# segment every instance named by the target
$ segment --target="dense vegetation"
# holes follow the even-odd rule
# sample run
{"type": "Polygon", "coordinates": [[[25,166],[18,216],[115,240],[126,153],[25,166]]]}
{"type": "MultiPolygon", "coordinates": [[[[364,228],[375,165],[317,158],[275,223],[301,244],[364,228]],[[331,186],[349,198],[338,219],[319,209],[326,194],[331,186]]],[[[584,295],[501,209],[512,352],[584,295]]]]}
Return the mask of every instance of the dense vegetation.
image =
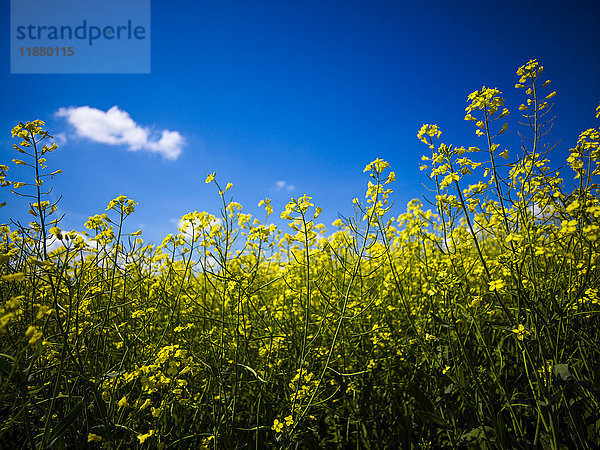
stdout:
{"type": "Polygon", "coordinates": [[[336,220],[332,233],[316,222],[321,210],[306,196],[291,200],[280,216],[290,222],[291,235],[268,223],[273,210],[269,198],[258,204],[266,210],[263,221],[250,216],[233,200],[231,183],[222,189],[212,173],[205,181],[216,185],[223,202],[220,217],[196,212],[183,216],[179,235],[167,235],[160,245],[148,245],[126,225],[137,204],[123,195],[109,202],[106,213],[90,217],[83,232],[62,230],[47,188],[53,173],[46,171],[46,155],[57,147],[42,142],[50,137],[39,120],[19,124],[11,131],[22,159],[12,162],[31,167],[33,182],[8,181],[8,167],[1,166],[0,183],[28,199],[33,220],[28,226],[14,221],[0,228],[0,445],[35,448],[96,447],[287,448],[428,448],[587,448],[600,446],[600,269],[600,205],[597,185],[600,133],[595,128],[582,132],[567,161],[578,185],[569,190],[546,156],[555,147],[545,139],[551,126],[552,93],[541,77],[542,67],[534,60],[519,68],[517,88],[525,91],[520,149],[505,150],[496,141],[508,130],[502,119],[509,114],[498,90],[484,87],[468,96],[466,121],[473,121],[483,148],[437,144],[441,132],[436,125],[424,125],[417,135],[429,149],[423,165],[435,195],[431,211],[414,199],[400,217],[388,217],[394,172],[379,158],[364,168],[370,179],[364,202],[354,198],[356,217],[336,220]]]}

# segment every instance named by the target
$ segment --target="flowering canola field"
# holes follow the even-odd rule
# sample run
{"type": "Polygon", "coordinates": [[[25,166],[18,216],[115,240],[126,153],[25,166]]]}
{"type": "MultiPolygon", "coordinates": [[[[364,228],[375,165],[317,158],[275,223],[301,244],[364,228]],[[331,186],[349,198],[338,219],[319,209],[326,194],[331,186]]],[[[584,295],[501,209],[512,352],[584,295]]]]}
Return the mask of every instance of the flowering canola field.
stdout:
{"type": "Polygon", "coordinates": [[[422,167],[435,196],[428,210],[419,200],[410,201],[406,213],[390,218],[394,171],[380,158],[365,166],[368,187],[364,200],[353,199],[357,217],[334,221],[329,232],[318,220],[321,210],[308,195],[290,201],[280,216],[289,222],[289,233],[268,222],[273,210],[269,198],[259,202],[265,216],[255,219],[233,200],[231,183],[222,188],[214,173],[207,176],[222,199],[221,216],[195,212],[183,216],[178,235],[167,235],[160,245],[148,245],[127,225],[137,203],[123,195],[109,202],[105,212],[89,218],[83,231],[63,231],[48,193],[52,178],[61,172],[46,169],[46,156],[57,148],[43,143],[51,137],[40,120],[18,124],[12,131],[19,158],[12,162],[31,167],[31,181],[11,181],[8,166],[0,166],[0,183],[17,195],[28,196],[32,221],[28,226],[16,222],[0,227],[0,447],[49,448],[401,448],[590,448],[600,446],[600,274],[599,129],[584,130],[571,152],[565,169],[577,184],[568,192],[560,173],[550,168],[548,155],[555,146],[544,140],[553,120],[549,114],[554,96],[537,60],[518,68],[516,89],[526,98],[517,113],[522,115],[522,147],[507,151],[496,142],[509,129],[502,119],[510,114],[499,90],[485,87],[469,94],[465,120],[472,122],[484,146],[464,148],[440,143],[441,129],[426,123],[417,134],[427,150],[422,167]]]}

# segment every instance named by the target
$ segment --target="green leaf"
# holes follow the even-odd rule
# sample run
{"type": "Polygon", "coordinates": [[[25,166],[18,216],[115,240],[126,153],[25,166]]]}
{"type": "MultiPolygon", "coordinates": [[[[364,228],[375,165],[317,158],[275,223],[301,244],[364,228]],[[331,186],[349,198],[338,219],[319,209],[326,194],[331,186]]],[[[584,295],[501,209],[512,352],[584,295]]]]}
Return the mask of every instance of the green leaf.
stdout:
{"type": "Polygon", "coordinates": [[[24,375],[15,367],[16,359],[10,355],[1,353],[0,356],[0,373],[4,376],[10,379],[12,377],[14,381],[20,383],[24,382],[24,375]]]}
{"type": "Polygon", "coordinates": [[[451,324],[447,322],[446,322],[438,316],[435,313],[431,312],[431,315],[435,322],[445,328],[452,328],[455,326],[451,324]]]}
{"type": "Polygon", "coordinates": [[[498,412],[497,419],[495,425],[497,439],[500,444],[502,448],[512,448],[511,442],[503,417],[502,412],[498,412]]]}
{"type": "Polygon", "coordinates": [[[50,441],[46,448],[52,448],[57,442],[73,424],[75,420],[78,416],[83,413],[85,404],[84,399],[81,399],[75,406],[72,410],[69,411],[53,430],[49,440],[50,441]]]}
{"type": "Polygon", "coordinates": [[[0,354],[0,372],[5,376],[10,376],[13,370],[13,363],[15,362],[15,358],[9,355],[5,354],[0,354]]]}
{"type": "Polygon", "coordinates": [[[494,436],[495,430],[488,426],[481,426],[464,433],[460,438],[460,443],[474,443],[476,442],[485,447],[481,448],[488,448],[485,446],[486,434],[488,439],[494,436]]]}
{"type": "Polygon", "coordinates": [[[435,411],[435,408],[432,402],[424,395],[416,384],[411,382],[407,388],[408,393],[414,398],[419,408],[425,411],[435,411]]]}
{"type": "Polygon", "coordinates": [[[0,254],[0,265],[3,265],[7,263],[13,255],[11,254],[13,253],[8,253],[4,254],[0,254]]]}
{"type": "Polygon", "coordinates": [[[553,366],[553,371],[555,375],[566,381],[567,380],[571,378],[572,378],[572,376],[569,371],[568,364],[557,364],[553,366]]]}
{"type": "Polygon", "coordinates": [[[445,419],[435,412],[431,412],[422,410],[417,410],[416,415],[420,416],[425,422],[425,423],[433,421],[434,422],[446,429],[451,429],[451,427],[445,419]]]}

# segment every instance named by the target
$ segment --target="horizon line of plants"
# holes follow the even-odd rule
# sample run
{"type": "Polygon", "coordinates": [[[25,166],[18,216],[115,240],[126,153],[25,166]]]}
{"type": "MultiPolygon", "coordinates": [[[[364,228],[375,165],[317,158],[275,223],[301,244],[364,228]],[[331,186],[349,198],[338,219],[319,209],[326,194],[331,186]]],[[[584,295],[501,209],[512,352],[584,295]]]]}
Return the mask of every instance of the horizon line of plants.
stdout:
{"type": "Polygon", "coordinates": [[[8,181],[8,167],[0,164],[0,184],[27,201],[32,222],[0,225],[0,445],[39,449],[76,447],[127,448],[520,448],[597,448],[600,444],[600,272],[599,129],[584,130],[566,161],[578,185],[568,191],[560,172],[550,167],[549,155],[558,145],[547,141],[553,123],[551,93],[538,60],[531,60],[517,70],[516,88],[524,90],[519,149],[507,149],[501,143],[510,113],[498,88],[483,87],[468,96],[465,120],[473,123],[482,146],[458,146],[438,142],[442,132],[437,125],[424,124],[416,136],[429,148],[422,165],[432,188],[431,210],[415,199],[399,217],[390,217],[393,174],[387,162],[379,158],[364,167],[370,178],[364,200],[354,199],[355,217],[337,219],[331,234],[317,220],[322,211],[308,195],[291,199],[281,214],[291,227],[288,233],[267,221],[274,210],[268,197],[258,204],[266,210],[262,220],[242,212],[242,205],[233,200],[231,182],[223,189],[212,172],[205,181],[215,184],[222,201],[219,216],[197,211],[183,216],[178,234],[166,236],[160,245],[147,244],[126,223],[137,203],[123,195],[109,202],[106,212],[88,218],[82,231],[60,229],[57,202],[48,182],[62,170],[48,171],[45,157],[58,147],[43,142],[52,138],[41,120],[19,124],[11,130],[20,158],[12,163],[30,168],[32,181],[8,181]]]}

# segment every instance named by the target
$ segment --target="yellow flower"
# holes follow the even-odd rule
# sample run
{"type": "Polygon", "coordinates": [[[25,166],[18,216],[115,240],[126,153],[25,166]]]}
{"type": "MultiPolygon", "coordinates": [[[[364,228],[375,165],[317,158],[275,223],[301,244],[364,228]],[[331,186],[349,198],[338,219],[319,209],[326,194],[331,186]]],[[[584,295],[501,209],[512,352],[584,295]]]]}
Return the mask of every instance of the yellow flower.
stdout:
{"type": "Polygon", "coordinates": [[[477,307],[481,302],[481,297],[477,296],[470,302],[469,306],[475,308],[473,307],[477,307]]]}
{"type": "Polygon", "coordinates": [[[264,204],[267,215],[271,215],[273,213],[273,209],[271,205],[271,199],[269,198],[265,198],[265,199],[260,201],[258,204],[259,207],[263,206],[264,204]]]}
{"type": "Polygon", "coordinates": [[[529,334],[529,331],[526,330],[523,324],[519,324],[518,327],[512,330],[513,333],[517,334],[518,339],[522,341],[527,334],[529,334]]]}
{"type": "Polygon", "coordinates": [[[425,135],[429,136],[430,140],[436,139],[441,136],[442,132],[437,125],[423,124],[417,135],[417,138],[432,149],[433,149],[433,144],[430,143],[425,136],[425,135]]]}
{"type": "Polygon", "coordinates": [[[121,400],[118,403],[118,407],[119,409],[123,407],[128,406],[128,404],[126,396],[123,396],[121,400]]]}
{"type": "Polygon", "coordinates": [[[499,291],[504,288],[505,284],[504,280],[500,279],[496,280],[493,280],[489,282],[489,290],[492,291],[499,291]]]}
{"type": "Polygon", "coordinates": [[[284,424],[277,419],[275,419],[273,424],[271,428],[277,433],[279,433],[283,430],[284,424]]]}
{"type": "Polygon", "coordinates": [[[102,441],[102,437],[98,435],[91,433],[88,434],[87,442],[100,442],[102,441]]]}
{"type": "Polygon", "coordinates": [[[25,277],[24,273],[19,272],[17,273],[10,274],[2,276],[3,281],[11,282],[14,281],[22,281],[26,278],[25,277]]]}
{"type": "Polygon", "coordinates": [[[54,309],[52,309],[45,305],[41,305],[38,310],[37,314],[36,315],[36,319],[38,319],[38,320],[44,317],[44,315],[49,315],[53,313],[54,311],[54,309]]]}
{"type": "Polygon", "coordinates": [[[214,172],[212,173],[207,175],[205,182],[207,184],[211,183],[214,179],[216,174],[216,172],[214,172]]]}
{"type": "Polygon", "coordinates": [[[150,399],[146,399],[144,403],[140,406],[139,410],[141,411],[145,409],[152,404],[150,399]]]}
{"type": "Polygon", "coordinates": [[[471,101],[470,105],[464,110],[469,113],[476,109],[489,111],[490,115],[494,114],[500,106],[503,106],[503,98],[500,96],[501,92],[497,89],[483,86],[481,90],[473,91],[468,97],[468,101],[471,101]]]}
{"type": "Polygon", "coordinates": [[[62,233],[60,228],[56,227],[52,227],[49,229],[49,233],[55,236],[60,240],[64,239],[63,238],[62,233]]]}
{"type": "Polygon", "coordinates": [[[137,436],[138,439],[140,444],[142,444],[150,437],[155,434],[155,430],[150,430],[148,433],[140,435],[137,436]]]}
{"type": "Polygon", "coordinates": [[[576,219],[571,219],[573,220],[563,220],[561,223],[561,232],[567,234],[573,234],[577,232],[577,223],[578,223],[576,219]]]}
{"type": "Polygon", "coordinates": [[[367,165],[363,171],[363,172],[367,172],[371,170],[375,172],[376,173],[382,173],[385,168],[389,167],[389,164],[385,161],[379,158],[377,158],[377,159],[368,164],[367,165]]]}
{"type": "Polygon", "coordinates": [[[128,199],[125,195],[122,195],[110,201],[105,210],[114,210],[125,215],[129,215],[135,211],[135,207],[138,203],[134,202],[132,199],[128,199]]]}
{"type": "Polygon", "coordinates": [[[209,449],[210,447],[211,442],[214,441],[215,436],[213,435],[212,435],[203,439],[200,449],[209,449]]]}
{"type": "Polygon", "coordinates": [[[294,422],[292,415],[289,415],[284,418],[285,424],[287,426],[292,426],[294,422]]]}

